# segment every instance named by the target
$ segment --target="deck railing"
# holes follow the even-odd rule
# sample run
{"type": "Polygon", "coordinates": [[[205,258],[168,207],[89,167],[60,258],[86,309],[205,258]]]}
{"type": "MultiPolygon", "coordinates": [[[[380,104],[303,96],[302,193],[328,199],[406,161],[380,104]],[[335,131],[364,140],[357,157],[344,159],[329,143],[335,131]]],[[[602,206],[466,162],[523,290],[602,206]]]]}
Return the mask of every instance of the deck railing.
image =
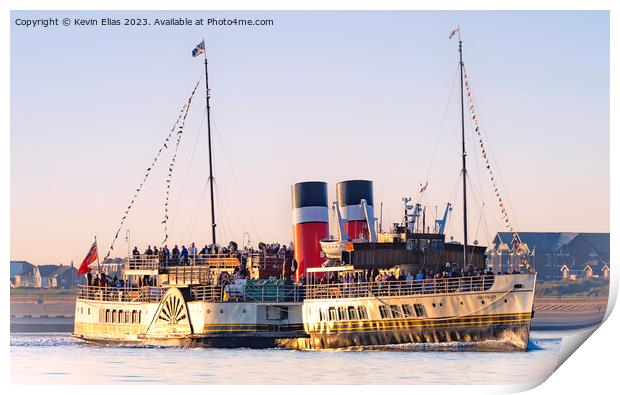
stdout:
{"type": "Polygon", "coordinates": [[[157,255],[143,255],[132,255],[127,258],[127,269],[136,271],[143,270],[156,271],[154,270],[165,271],[170,267],[181,266],[208,266],[213,269],[231,270],[240,265],[240,261],[235,254],[203,254],[191,255],[186,259],[178,257],[169,257],[165,259],[157,255]]]}
{"type": "Polygon", "coordinates": [[[167,268],[168,278],[168,284],[173,285],[179,285],[206,284],[210,282],[211,272],[211,266],[175,266],[167,268]]]}
{"type": "Polygon", "coordinates": [[[253,286],[237,287],[230,285],[225,286],[221,285],[208,285],[202,286],[192,287],[190,291],[191,299],[197,301],[226,302],[301,302],[304,297],[304,290],[302,287],[293,285],[276,287],[268,286],[253,286]]]}
{"type": "Polygon", "coordinates": [[[160,287],[125,287],[121,288],[92,286],[85,286],[79,285],[77,298],[84,300],[106,301],[113,302],[159,302],[167,289],[160,287]]]}
{"type": "Polygon", "coordinates": [[[422,280],[369,282],[357,282],[326,284],[305,285],[305,298],[310,299],[351,298],[361,297],[404,296],[422,294],[433,294],[463,292],[478,292],[488,290],[494,283],[495,276],[489,275],[478,276],[451,278],[430,278],[422,280]]]}
{"type": "Polygon", "coordinates": [[[254,253],[249,256],[251,257],[253,266],[254,266],[260,269],[276,269],[281,270],[282,266],[286,261],[288,256],[275,253],[269,254],[254,253]]]}

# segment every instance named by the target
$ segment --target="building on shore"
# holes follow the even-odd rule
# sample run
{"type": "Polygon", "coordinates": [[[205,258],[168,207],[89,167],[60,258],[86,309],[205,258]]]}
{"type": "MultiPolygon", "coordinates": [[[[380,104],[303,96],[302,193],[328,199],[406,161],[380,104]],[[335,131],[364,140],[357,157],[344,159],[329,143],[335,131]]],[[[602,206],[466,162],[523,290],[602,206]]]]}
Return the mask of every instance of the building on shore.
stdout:
{"type": "Polygon", "coordinates": [[[571,270],[567,265],[563,265],[561,269],[560,268],[561,276],[563,281],[573,281],[584,278],[598,278],[609,279],[610,271],[609,265],[607,263],[601,268],[600,273],[595,272],[595,270],[588,263],[583,270],[571,270]]]}
{"type": "MultiPolygon", "coordinates": [[[[519,232],[519,236],[533,254],[532,260],[529,264],[537,270],[539,280],[544,281],[575,277],[597,277],[608,278],[610,263],[610,233],[539,232],[519,232]]],[[[503,257],[501,246],[511,243],[513,233],[507,232],[498,232],[494,238],[492,250],[497,252],[499,264],[505,268],[501,270],[507,270],[511,257],[507,250],[503,257]]]]}
{"type": "Polygon", "coordinates": [[[77,270],[72,263],[71,265],[41,265],[38,267],[41,275],[41,285],[45,288],[73,288],[78,282],[77,270]]]}
{"type": "Polygon", "coordinates": [[[28,287],[33,288],[41,288],[41,276],[38,267],[26,261],[10,261],[10,276],[11,284],[16,288],[28,287]]]}
{"type": "Polygon", "coordinates": [[[25,261],[10,261],[10,278],[11,286],[15,288],[72,288],[79,284],[84,282],[82,278],[77,275],[77,270],[72,263],[71,265],[35,265],[25,261]]]}

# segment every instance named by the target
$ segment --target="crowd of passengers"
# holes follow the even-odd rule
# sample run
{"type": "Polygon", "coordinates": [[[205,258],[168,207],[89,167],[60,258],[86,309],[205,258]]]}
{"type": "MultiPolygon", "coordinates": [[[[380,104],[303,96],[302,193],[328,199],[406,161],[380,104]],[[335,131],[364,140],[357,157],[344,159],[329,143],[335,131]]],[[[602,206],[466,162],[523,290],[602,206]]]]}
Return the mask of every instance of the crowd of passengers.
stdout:
{"type": "MultiPolygon", "coordinates": [[[[507,271],[494,273],[492,270],[476,270],[472,267],[468,270],[464,270],[456,265],[449,262],[446,265],[446,270],[436,272],[428,269],[420,269],[415,276],[410,271],[400,271],[396,276],[396,271],[392,270],[382,272],[377,269],[354,273],[338,274],[331,272],[327,275],[322,277],[314,277],[314,279],[308,280],[302,275],[300,278],[300,282],[305,285],[330,284],[341,284],[365,282],[383,283],[393,281],[403,281],[410,284],[432,280],[466,277],[504,275],[509,274],[507,271]]],[[[522,273],[515,269],[511,274],[517,274],[522,273]]]]}
{"type": "Polygon", "coordinates": [[[155,286],[155,279],[147,275],[139,278],[136,283],[131,283],[115,275],[113,277],[109,276],[102,272],[97,275],[93,276],[92,272],[88,272],[86,276],[87,286],[91,287],[102,287],[119,288],[132,287],[155,286]]]}
{"type": "Polygon", "coordinates": [[[288,247],[284,244],[274,243],[269,244],[259,243],[257,250],[252,247],[246,247],[239,249],[237,243],[232,241],[226,246],[220,246],[216,244],[205,245],[200,251],[192,241],[188,249],[185,245],[181,245],[181,249],[177,244],[171,250],[165,245],[159,249],[155,245],[152,249],[150,245],[142,252],[135,246],[132,252],[133,257],[139,259],[143,257],[158,257],[161,264],[168,266],[182,266],[194,264],[197,258],[204,257],[210,255],[216,255],[233,256],[242,261],[254,253],[260,253],[268,257],[279,257],[283,258],[292,256],[293,252],[292,245],[288,247]]]}
{"type": "MultiPolygon", "coordinates": [[[[368,282],[381,283],[393,281],[403,281],[410,284],[431,279],[443,279],[461,277],[486,276],[509,274],[508,272],[499,272],[476,270],[470,265],[468,270],[461,269],[457,264],[448,262],[443,270],[420,269],[415,275],[411,272],[390,270],[380,271],[376,269],[342,275],[331,272],[324,276],[317,276],[312,279],[308,279],[302,274],[297,282],[295,274],[298,265],[293,258],[293,246],[279,243],[267,244],[260,242],[257,249],[250,247],[239,249],[236,243],[231,241],[228,246],[222,247],[218,245],[206,245],[199,251],[193,242],[188,249],[183,244],[180,250],[176,244],[171,251],[166,245],[160,249],[149,246],[141,253],[136,246],[133,251],[133,257],[157,256],[163,265],[177,266],[193,265],[196,257],[215,254],[233,256],[240,260],[240,265],[232,273],[222,272],[212,285],[225,285],[234,284],[236,280],[249,278],[249,272],[246,266],[247,257],[258,252],[266,257],[273,257],[282,258],[282,271],[279,277],[272,275],[269,279],[282,279],[303,285],[336,284],[343,283],[368,282]]],[[[87,286],[124,288],[128,287],[136,287],[155,286],[155,279],[147,275],[141,277],[134,283],[121,279],[116,276],[110,277],[103,273],[93,277],[91,273],[87,273],[87,286]]],[[[521,272],[514,270],[513,274],[521,272]]]]}
{"type": "MultiPolygon", "coordinates": [[[[155,245],[152,249],[150,245],[141,253],[137,246],[133,249],[132,255],[136,258],[157,256],[162,264],[166,266],[185,266],[194,264],[199,256],[214,255],[235,256],[240,262],[240,266],[234,269],[232,273],[223,272],[213,281],[214,285],[224,285],[233,284],[236,280],[249,278],[249,272],[246,266],[247,258],[253,254],[258,253],[265,257],[279,258],[290,265],[293,254],[293,245],[274,243],[268,244],[261,242],[256,249],[251,246],[239,249],[237,244],[232,241],[226,246],[222,247],[216,244],[205,245],[199,252],[194,242],[187,249],[183,244],[180,250],[176,244],[171,251],[166,245],[159,249],[155,245]]],[[[147,275],[141,276],[134,283],[116,276],[111,277],[103,273],[94,276],[89,272],[86,277],[88,286],[117,288],[130,287],[141,287],[156,286],[155,278],[147,275]]],[[[290,273],[285,278],[291,278],[290,273]]]]}

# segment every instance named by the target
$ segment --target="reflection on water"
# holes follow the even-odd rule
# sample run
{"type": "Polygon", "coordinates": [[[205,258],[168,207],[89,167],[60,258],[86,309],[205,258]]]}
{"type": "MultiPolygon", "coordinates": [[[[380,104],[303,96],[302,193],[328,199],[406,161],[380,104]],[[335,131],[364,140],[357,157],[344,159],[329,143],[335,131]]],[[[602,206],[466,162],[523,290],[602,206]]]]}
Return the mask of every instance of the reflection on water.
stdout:
{"type": "Polygon", "coordinates": [[[510,384],[540,381],[551,374],[557,362],[561,339],[538,336],[533,332],[528,352],[467,352],[471,344],[452,344],[448,347],[435,345],[405,345],[377,348],[361,351],[293,351],[285,350],[215,349],[149,348],[127,347],[120,348],[93,346],[64,334],[20,334],[11,336],[11,382],[34,384],[117,384],[140,383],[179,384],[510,384]]]}

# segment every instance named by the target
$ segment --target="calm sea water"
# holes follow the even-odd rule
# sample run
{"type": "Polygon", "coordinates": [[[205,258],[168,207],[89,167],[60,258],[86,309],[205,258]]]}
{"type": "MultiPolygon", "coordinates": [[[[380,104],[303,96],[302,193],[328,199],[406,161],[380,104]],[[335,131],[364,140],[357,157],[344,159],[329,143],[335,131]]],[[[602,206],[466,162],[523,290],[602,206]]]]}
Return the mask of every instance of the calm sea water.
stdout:
{"type": "Polygon", "coordinates": [[[453,344],[450,352],[426,345],[409,345],[390,348],[359,351],[294,351],[274,349],[260,350],[240,349],[125,348],[93,346],[64,334],[11,334],[11,382],[15,384],[104,384],[152,383],[161,384],[512,384],[539,381],[549,376],[555,368],[560,350],[561,338],[557,333],[550,336],[542,332],[533,332],[528,352],[505,353],[501,352],[465,352],[461,344],[453,344]]]}

